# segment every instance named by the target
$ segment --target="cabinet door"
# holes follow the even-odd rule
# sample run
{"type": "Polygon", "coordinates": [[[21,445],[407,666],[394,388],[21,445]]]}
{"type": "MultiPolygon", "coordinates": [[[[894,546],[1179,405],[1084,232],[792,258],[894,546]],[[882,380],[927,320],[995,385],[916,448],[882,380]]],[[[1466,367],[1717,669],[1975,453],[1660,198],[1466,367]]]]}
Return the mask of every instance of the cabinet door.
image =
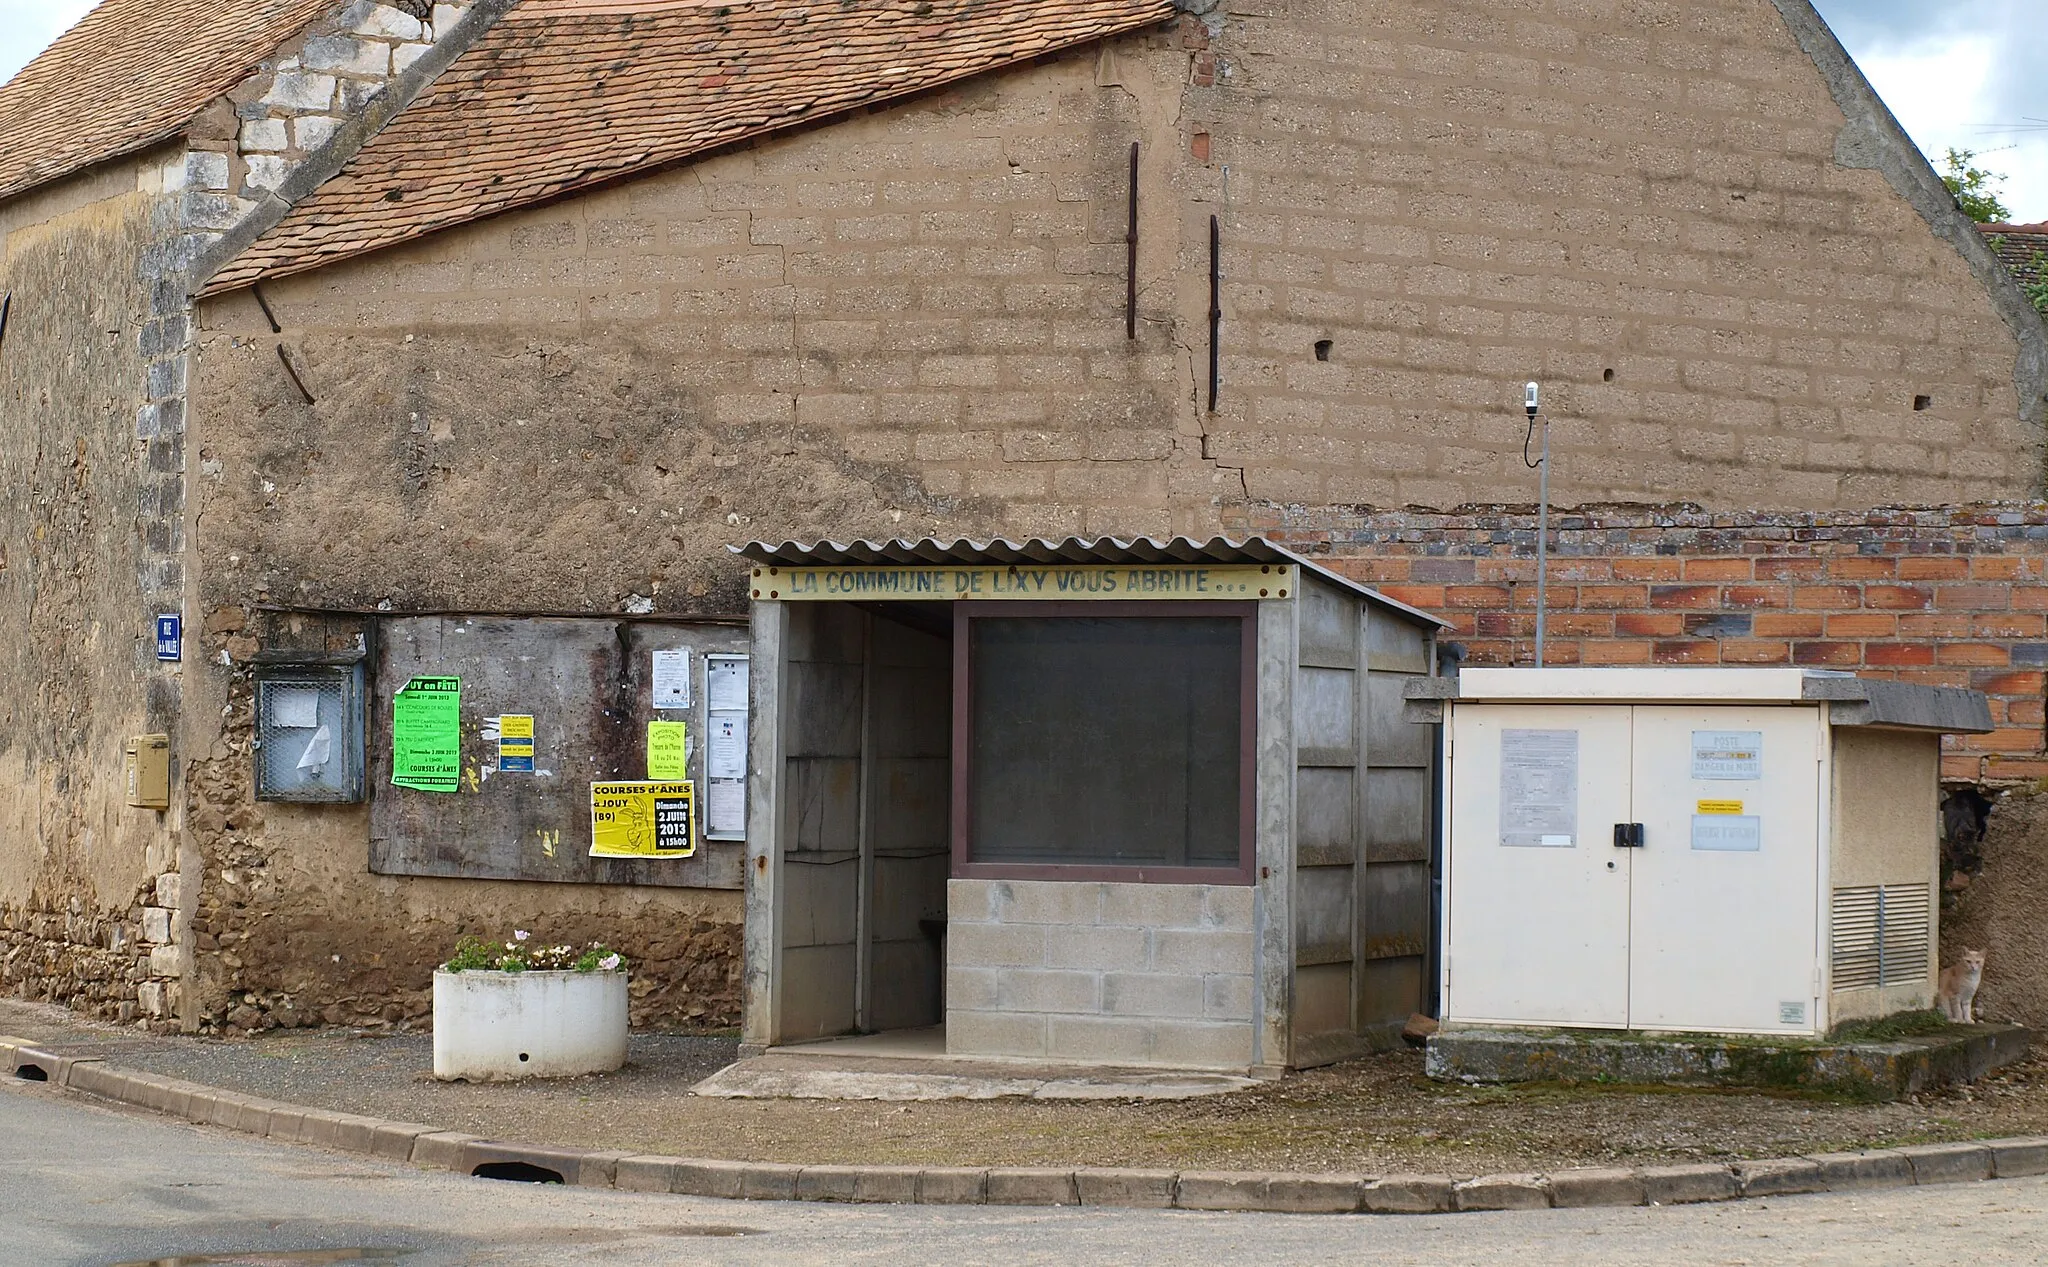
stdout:
{"type": "Polygon", "coordinates": [[[1699,708],[1638,706],[1635,710],[1633,775],[1635,818],[1644,824],[1644,843],[1633,859],[1629,1019],[1631,1028],[1799,1034],[1813,1032],[1817,923],[1819,780],[1822,712],[1813,707],[1699,708]]]}
{"type": "Polygon", "coordinates": [[[1620,1028],[1627,1025],[1630,850],[1613,847],[1613,827],[1630,816],[1630,708],[1626,707],[1485,706],[1453,707],[1451,729],[1456,771],[1449,815],[1446,1019],[1461,1021],[1620,1028]]]}

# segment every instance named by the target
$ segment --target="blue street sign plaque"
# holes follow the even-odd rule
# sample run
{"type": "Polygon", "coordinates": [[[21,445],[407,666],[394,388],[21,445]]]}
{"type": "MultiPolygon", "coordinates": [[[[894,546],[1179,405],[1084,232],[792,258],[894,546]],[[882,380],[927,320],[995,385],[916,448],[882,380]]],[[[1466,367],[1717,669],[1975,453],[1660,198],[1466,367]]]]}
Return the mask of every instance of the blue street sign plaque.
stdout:
{"type": "Polygon", "coordinates": [[[182,644],[181,615],[173,614],[159,614],[155,619],[156,655],[159,660],[168,661],[181,660],[182,644]]]}

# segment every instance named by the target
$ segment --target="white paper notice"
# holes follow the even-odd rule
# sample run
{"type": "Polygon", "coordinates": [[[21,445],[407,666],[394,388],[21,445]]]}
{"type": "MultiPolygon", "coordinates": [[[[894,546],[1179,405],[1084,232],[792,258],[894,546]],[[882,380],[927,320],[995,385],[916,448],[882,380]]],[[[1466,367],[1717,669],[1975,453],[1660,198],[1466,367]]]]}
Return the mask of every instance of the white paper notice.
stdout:
{"type": "Polygon", "coordinates": [[[1502,846],[1568,848],[1576,846],[1579,736],[1576,730],[1507,729],[1502,731],[1500,769],[1500,835],[1502,846]]]}
{"type": "Polygon", "coordinates": [[[1693,816],[1691,820],[1691,848],[1696,851],[1759,852],[1761,847],[1760,816],[1710,814],[1693,816]]]}
{"type": "Polygon", "coordinates": [[[307,746],[297,763],[296,768],[300,770],[317,770],[327,764],[331,756],[331,735],[328,726],[322,725],[316,729],[307,746]]]}
{"type": "Polygon", "coordinates": [[[708,656],[706,662],[707,684],[707,708],[712,711],[729,710],[745,711],[748,707],[748,660],[740,656],[708,656]]]}
{"type": "Polygon", "coordinates": [[[652,652],[652,707],[658,710],[688,708],[691,702],[690,653],[687,648],[666,649],[652,652]]]}
{"type": "Polygon", "coordinates": [[[710,721],[707,766],[707,777],[714,779],[744,779],[746,775],[747,723],[745,715],[715,714],[710,721]]]}
{"type": "Polygon", "coordinates": [[[267,694],[272,722],[276,727],[287,728],[311,729],[318,726],[318,711],[319,693],[316,688],[300,687],[275,687],[267,694]]]}
{"type": "Polygon", "coordinates": [[[744,838],[746,784],[744,780],[714,779],[708,781],[705,815],[705,831],[707,835],[731,838],[744,838]]]}
{"type": "Polygon", "coordinates": [[[1759,780],[1763,777],[1761,747],[1762,733],[1754,731],[1692,731],[1692,778],[1696,780],[1759,780]]]}

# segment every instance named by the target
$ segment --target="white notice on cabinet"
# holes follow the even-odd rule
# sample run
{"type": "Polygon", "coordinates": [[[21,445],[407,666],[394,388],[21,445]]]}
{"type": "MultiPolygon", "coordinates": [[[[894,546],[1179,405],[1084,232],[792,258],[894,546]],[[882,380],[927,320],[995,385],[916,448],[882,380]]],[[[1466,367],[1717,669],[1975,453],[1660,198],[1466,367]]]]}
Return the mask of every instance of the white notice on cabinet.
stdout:
{"type": "Polygon", "coordinates": [[[707,777],[714,779],[744,779],[746,774],[747,723],[745,715],[717,714],[712,717],[709,724],[709,739],[707,759],[707,777]]]}
{"type": "Polygon", "coordinates": [[[705,816],[705,831],[708,836],[744,839],[746,784],[744,780],[730,780],[713,778],[709,780],[705,816]]]}
{"type": "Polygon", "coordinates": [[[1692,778],[1696,780],[1759,780],[1763,777],[1761,750],[1763,733],[1755,731],[1697,731],[1692,731],[1692,778]]]}
{"type": "Polygon", "coordinates": [[[1579,736],[1576,730],[1507,729],[1502,731],[1500,773],[1500,832],[1502,845],[1518,847],[1575,847],[1576,835],[1579,736]]]}
{"type": "Polygon", "coordinates": [[[748,707],[748,661],[743,657],[708,656],[706,661],[707,683],[707,706],[710,711],[733,710],[745,711],[748,707]]]}
{"type": "Polygon", "coordinates": [[[691,702],[689,656],[687,647],[652,651],[652,707],[658,710],[688,708],[691,702]]]}
{"type": "Polygon", "coordinates": [[[267,697],[273,725],[280,728],[313,729],[319,725],[318,716],[319,690],[309,687],[280,687],[271,688],[267,697]]]}
{"type": "Polygon", "coordinates": [[[1760,816],[1712,814],[1696,815],[1691,818],[1691,848],[1696,851],[1733,852],[1759,852],[1761,847],[1760,816]]]}

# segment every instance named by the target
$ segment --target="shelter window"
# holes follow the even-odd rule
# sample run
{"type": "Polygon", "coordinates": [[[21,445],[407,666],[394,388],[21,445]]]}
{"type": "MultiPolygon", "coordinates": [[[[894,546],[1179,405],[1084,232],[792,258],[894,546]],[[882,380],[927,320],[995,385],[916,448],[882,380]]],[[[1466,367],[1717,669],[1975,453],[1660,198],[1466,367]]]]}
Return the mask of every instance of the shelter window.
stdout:
{"type": "Polygon", "coordinates": [[[962,876],[1230,883],[1251,881],[1254,604],[1205,602],[959,603],[955,615],[955,873],[962,876]]]}

